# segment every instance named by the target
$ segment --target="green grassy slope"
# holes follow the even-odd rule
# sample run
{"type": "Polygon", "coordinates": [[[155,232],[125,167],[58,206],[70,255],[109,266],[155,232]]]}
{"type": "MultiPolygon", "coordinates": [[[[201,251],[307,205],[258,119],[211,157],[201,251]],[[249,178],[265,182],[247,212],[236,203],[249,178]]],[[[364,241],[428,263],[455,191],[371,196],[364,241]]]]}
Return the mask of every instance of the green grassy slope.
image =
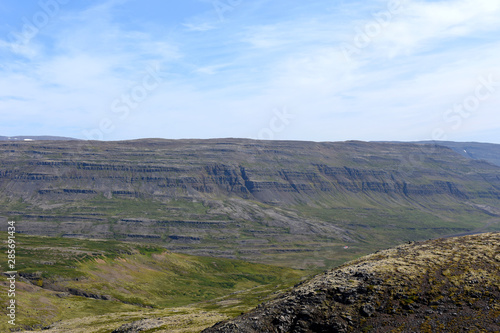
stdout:
{"type": "MultiPolygon", "coordinates": [[[[112,241],[72,239],[30,236],[17,234],[17,247],[16,268],[20,276],[17,283],[17,327],[41,328],[57,321],[107,315],[107,324],[118,324],[144,316],[143,312],[151,313],[164,311],[162,315],[171,314],[174,309],[198,303],[196,307],[190,309],[187,313],[210,311],[214,319],[237,315],[255,305],[271,293],[289,287],[301,279],[308,272],[248,263],[242,261],[218,258],[201,257],[172,253],[160,247],[112,241]],[[222,302],[228,298],[232,306],[222,302]]],[[[0,304],[7,304],[7,279],[2,275],[0,283],[0,304]]],[[[0,331],[6,331],[10,326],[3,320],[0,324],[0,331]]],[[[0,246],[0,252],[5,254],[7,243],[3,241],[0,246]]],[[[0,233],[0,239],[7,239],[6,233],[0,233]]],[[[2,262],[2,268],[7,266],[2,262]]]]}

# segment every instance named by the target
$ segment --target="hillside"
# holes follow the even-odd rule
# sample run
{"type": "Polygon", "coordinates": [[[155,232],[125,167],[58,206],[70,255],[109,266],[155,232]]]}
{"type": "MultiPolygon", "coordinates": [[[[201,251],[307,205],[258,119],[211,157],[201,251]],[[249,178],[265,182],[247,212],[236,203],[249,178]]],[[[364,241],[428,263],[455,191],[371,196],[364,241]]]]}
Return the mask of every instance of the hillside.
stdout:
{"type": "MultiPolygon", "coordinates": [[[[42,329],[46,332],[108,332],[130,322],[144,318],[163,318],[161,326],[166,329],[187,327],[196,332],[220,320],[230,318],[247,311],[261,302],[271,294],[297,283],[307,272],[285,268],[273,267],[228,259],[201,257],[172,253],[162,248],[141,244],[99,240],[69,239],[20,235],[16,236],[16,268],[18,272],[16,284],[16,329],[42,329]]],[[[8,281],[3,274],[0,280],[0,303],[8,304],[8,281]]],[[[7,233],[1,233],[0,252],[7,253],[7,233]]],[[[0,322],[0,332],[8,332],[11,327],[6,320],[0,322]]],[[[0,313],[6,318],[6,308],[2,307],[0,313]]]]}
{"type": "Polygon", "coordinates": [[[447,147],[423,144],[348,142],[327,143],[284,141],[259,141],[236,139],[198,140],[170,140],[150,139],[118,142],[46,141],[0,143],[0,218],[0,228],[4,228],[7,218],[18,220],[18,232],[35,235],[113,239],[153,243],[177,252],[240,259],[300,268],[332,267],[354,257],[406,241],[433,238],[445,235],[500,230],[500,167],[485,162],[463,157],[447,147]]]}
{"type": "Polygon", "coordinates": [[[0,136],[0,141],[61,141],[76,140],[80,140],[74,138],[55,136],[14,136],[10,137],[6,136],[0,136]]]}
{"type": "Polygon", "coordinates": [[[220,323],[202,333],[254,333],[267,332],[271,333],[326,332],[496,332],[500,330],[500,233],[490,233],[477,235],[407,244],[366,256],[320,275],[271,301],[263,304],[253,311],[228,322],[220,323]]]}
{"type": "Polygon", "coordinates": [[[500,167],[500,144],[479,143],[475,142],[461,142],[439,141],[424,141],[419,143],[428,144],[436,144],[448,147],[465,157],[478,160],[482,160],[487,161],[500,167]]]}

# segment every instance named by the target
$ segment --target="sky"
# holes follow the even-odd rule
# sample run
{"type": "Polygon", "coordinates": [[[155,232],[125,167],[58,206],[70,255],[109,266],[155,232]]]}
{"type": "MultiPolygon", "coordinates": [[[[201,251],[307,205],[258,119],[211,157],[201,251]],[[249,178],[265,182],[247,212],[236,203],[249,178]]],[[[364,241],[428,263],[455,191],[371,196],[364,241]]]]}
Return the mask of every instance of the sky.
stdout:
{"type": "Polygon", "coordinates": [[[223,138],[230,137],[272,140],[340,141],[349,140],[380,141],[452,140],[500,143],[500,0],[374,0],[368,1],[326,0],[107,0],[0,1],[0,135],[51,135],[93,140],[122,140],[144,138],[223,138]]]}

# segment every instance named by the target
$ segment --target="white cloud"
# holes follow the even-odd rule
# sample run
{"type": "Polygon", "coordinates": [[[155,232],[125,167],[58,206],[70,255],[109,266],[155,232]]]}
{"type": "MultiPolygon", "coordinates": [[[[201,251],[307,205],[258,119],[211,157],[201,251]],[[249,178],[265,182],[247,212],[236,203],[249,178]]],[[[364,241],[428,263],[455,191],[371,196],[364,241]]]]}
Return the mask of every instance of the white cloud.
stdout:
{"type": "Polygon", "coordinates": [[[36,58],[40,53],[40,49],[39,45],[25,40],[19,40],[10,42],[2,40],[0,40],[0,50],[2,50],[16,54],[26,58],[31,59],[36,58]]]}
{"type": "Polygon", "coordinates": [[[206,66],[200,67],[195,70],[196,73],[206,74],[208,75],[212,75],[217,73],[222,69],[230,65],[231,64],[217,64],[219,65],[206,66]]]}
{"type": "MultiPolygon", "coordinates": [[[[447,0],[443,1],[407,1],[403,10],[393,17],[391,23],[350,61],[346,60],[340,48],[343,43],[352,41],[358,29],[374,19],[369,13],[387,9],[387,1],[371,3],[371,8],[355,12],[362,2],[346,3],[341,15],[325,1],[331,11],[305,11],[305,5],[294,15],[268,11],[278,3],[243,4],[230,13],[233,19],[214,23],[204,16],[186,17],[179,29],[163,34],[155,30],[132,28],[125,23],[114,21],[114,2],[61,17],[65,29],[46,30],[43,37],[26,45],[32,52],[30,58],[19,58],[0,64],[0,113],[9,113],[9,123],[21,123],[25,119],[37,120],[42,129],[54,129],[55,134],[81,137],[82,129],[96,129],[102,119],[110,118],[115,128],[104,139],[124,139],[132,137],[256,137],[261,129],[269,125],[274,108],[286,106],[297,116],[276,138],[284,139],[335,140],[355,139],[382,140],[429,139],[433,128],[442,127],[451,135],[478,133],[483,129],[492,134],[500,121],[498,113],[499,99],[491,97],[458,131],[452,131],[443,120],[443,112],[473,91],[480,76],[500,72],[498,33],[500,29],[500,2],[483,0],[447,0]],[[139,84],[151,63],[160,65],[163,83],[123,119],[112,112],[112,102],[139,84]],[[63,133],[68,128],[77,129],[78,133],[63,133]],[[259,14],[267,17],[260,22],[259,14]]],[[[0,49],[9,50],[10,44],[0,42],[0,49]]]]}
{"type": "Polygon", "coordinates": [[[375,39],[374,43],[377,48],[377,52],[381,52],[384,47],[387,54],[391,56],[404,55],[408,56],[414,52],[429,50],[443,43],[452,42],[456,39],[462,37],[472,36],[481,38],[481,34],[491,32],[500,28],[500,2],[493,0],[449,0],[437,2],[417,1],[409,1],[403,4],[400,13],[395,15],[393,21],[386,27],[381,35],[375,39]]]}
{"type": "Polygon", "coordinates": [[[184,23],[183,26],[186,27],[187,31],[194,31],[203,32],[215,29],[215,27],[213,24],[206,22],[202,22],[200,23],[184,23]]]}

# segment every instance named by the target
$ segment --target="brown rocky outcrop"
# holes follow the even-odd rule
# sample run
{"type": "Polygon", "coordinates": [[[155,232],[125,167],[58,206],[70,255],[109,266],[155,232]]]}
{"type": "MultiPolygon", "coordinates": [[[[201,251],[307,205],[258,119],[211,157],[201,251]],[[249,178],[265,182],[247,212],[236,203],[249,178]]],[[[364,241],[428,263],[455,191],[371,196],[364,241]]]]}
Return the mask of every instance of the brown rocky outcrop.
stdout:
{"type": "Polygon", "coordinates": [[[322,274],[248,313],[228,322],[220,322],[202,333],[254,333],[389,332],[499,332],[500,325],[500,233],[490,233],[477,235],[408,244],[370,255],[322,274]]]}

